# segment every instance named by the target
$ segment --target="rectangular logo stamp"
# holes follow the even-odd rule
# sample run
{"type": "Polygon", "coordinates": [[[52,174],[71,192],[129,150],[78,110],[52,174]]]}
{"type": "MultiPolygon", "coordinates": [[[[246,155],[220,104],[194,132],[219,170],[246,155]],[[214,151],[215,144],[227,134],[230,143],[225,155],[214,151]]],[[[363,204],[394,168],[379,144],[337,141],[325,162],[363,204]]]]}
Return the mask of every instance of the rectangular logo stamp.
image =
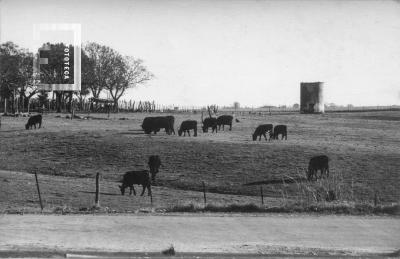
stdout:
{"type": "Polygon", "coordinates": [[[81,91],[81,28],[80,24],[35,24],[33,30],[34,43],[33,50],[35,51],[33,65],[36,82],[39,90],[50,91],[81,91]]]}

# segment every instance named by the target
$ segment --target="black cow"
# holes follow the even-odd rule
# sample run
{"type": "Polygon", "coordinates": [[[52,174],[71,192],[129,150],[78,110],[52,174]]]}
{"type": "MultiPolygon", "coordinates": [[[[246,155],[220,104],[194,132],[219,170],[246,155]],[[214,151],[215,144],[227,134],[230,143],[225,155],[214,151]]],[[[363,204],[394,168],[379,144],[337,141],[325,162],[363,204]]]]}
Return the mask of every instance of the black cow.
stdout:
{"type": "Polygon", "coordinates": [[[326,172],[328,178],[329,176],[329,158],[325,155],[319,155],[321,156],[317,156],[313,157],[310,159],[307,173],[307,179],[309,180],[313,180],[314,176],[316,181],[317,179],[317,173],[319,169],[321,172],[320,178],[322,178],[323,173],[326,172]]]}
{"type": "MultiPolygon", "coordinates": [[[[167,118],[170,128],[169,129],[169,134],[172,133],[175,135],[174,124],[175,119],[174,116],[165,116],[165,118],[167,118]]],[[[166,131],[168,134],[167,130],[166,131]]]]}
{"type": "Polygon", "coordinates": [[[155,181],[155,177],[158,172],[159,172],[159,168],[161,165],[161,161],[159,156],[157,155],[153,155],[149,157],[149,159],[148,164],[150,169],[151,179],[154,183],[155,181]]]}
{"type": "Polygon", "coordinates": [[[216,134],[217,132],[217,119],[212,117],[210,118],[211,117],[204,119],[203,124],[203,128],[202,126],[203,132],[208,132],[208,128],[212,128],[212,133],[213,133],[215,129],[216,134]]]}
{"type": "Polygon", "coordinates": [[[218,129],[219,131],[222,124],[223,129],[224,131],[224,125],[228,125],[230,126],[229,130],[232,130],[232,126],[233,116],[229,115],[222,115],[217,118],[217,121],[218,129]]]}
{"type": "Polygon", "coordinates": [[[270,132],[270,138],[272,137],[274,139],[280,139],[278,138],[281,133],[282,137],[281,139],[283,140],[284,136],[286,141],[287,139],[287,126],[285,125],[276,125],[273,130],[273,131],[270,132]]]}
{"type": "Polygon", "coordinates": [[[162,116],[157,116],[159,117],[147,117],[143,120],[142,127],[142,128],[146,134],[151,134],[151,132],[154,132],[155,135],[160,129],[164,128],[168,135],[169,134],[170,136],[172,127],[171,124],[171,120],[166,117],[162,116]]]}
{"type": "Polygon", "coordinates": [[[130,195],[132,195],[132,190],[134,195],[136,195],[136,193],[133,185],[136,184],[144,186],[142,191],[141,196],[143,196],[146,188],[148,189],[148,194],[150,197],[151,193],[151,182],[148,170],[142,170],[140,171],[130,171],[126,172],[123,176],[122,185],[119,185],[120,191],[121,189],[121,194],[124,195],[125,189],[125,188],[130,187],[130,195]]]}
{"type": "Polygon", "coordinates": [[[267,132],[271,132],[273,129],[273,125],[271,124],[262,124],[264,125],[259,125],[256,129],[252,136],[253,141],[255,141],[259,135],[259,140],[261,140],[261,136],[263,135],[265,139],[266,140],[267,140],[266,135],[267,132]]]}
{"type": "Polygon", "coordinates": [[[186,131],[190,137],[190,130],[194,130],[194,136],[197,136],[197,121],[195,120],[187,120],[182,122],[179,129],[178,130],[178,135],[181,136],[183,131],[184,135],[185,137],[186,135],[186,131]]]}
{"type": "Polygon", "coordinates": [[[36,124],[38,124],[38,127],[41,128],[42,120],[42,115],[38,114],[40,115],[35,115],[29,118],[27,124],[25,124],[25,126],[26,130],[31,129],[32,129],[32,126],[34,126],[36,130],[36,124]]]}

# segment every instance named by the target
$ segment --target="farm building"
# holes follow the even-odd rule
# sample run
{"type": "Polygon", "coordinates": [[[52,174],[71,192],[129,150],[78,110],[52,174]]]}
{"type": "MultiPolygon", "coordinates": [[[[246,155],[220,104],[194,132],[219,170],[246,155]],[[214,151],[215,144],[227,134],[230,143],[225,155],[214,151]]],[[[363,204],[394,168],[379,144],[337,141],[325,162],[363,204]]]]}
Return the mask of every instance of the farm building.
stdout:
{"type": "Polygon", "coordinates": [[[323,90],[323,82],[301,82],[300,89],[300,113],[324,113],[323,90]]]}

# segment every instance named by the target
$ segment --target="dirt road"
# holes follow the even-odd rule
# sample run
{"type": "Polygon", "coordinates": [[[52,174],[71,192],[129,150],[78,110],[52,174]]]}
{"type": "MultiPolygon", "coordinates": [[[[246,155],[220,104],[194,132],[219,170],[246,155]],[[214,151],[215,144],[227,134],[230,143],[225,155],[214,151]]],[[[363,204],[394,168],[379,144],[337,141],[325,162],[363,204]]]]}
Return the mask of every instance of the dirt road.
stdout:
{"type": "Polygon", "coordinates": [[[248,216],[234,215],[130,215],[68,215],[64,216],[52,215],[0,215],[0,251],[14,250],[43,251],[108,252],[158,252],[167,248],[172,244],[177,252],[279,254],[304,254],[308,255],[317,254],[373,254],[390,253],[400,249],[400,219],[391,217],[345,216],[283,215],[254,215],[248,216]]]}

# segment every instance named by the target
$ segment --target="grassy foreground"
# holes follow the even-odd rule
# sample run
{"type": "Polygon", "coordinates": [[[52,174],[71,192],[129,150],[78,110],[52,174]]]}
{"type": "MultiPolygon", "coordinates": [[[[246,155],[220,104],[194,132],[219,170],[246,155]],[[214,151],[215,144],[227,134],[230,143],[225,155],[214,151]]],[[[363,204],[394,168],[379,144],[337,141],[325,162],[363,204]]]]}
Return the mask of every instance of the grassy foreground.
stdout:
{"type": "MultiPolygon", "coordinates": [[[[105,114],[94,114],[90,120],[68,120],[65,115],[45,114],[42,129],[27,131],[23,128],[27,118],[2,117],[0,156],[0,170],[23,173],[16,175],[6,173],[0,176],[0,203],[4,209],[37,208],[36,186],[31,173],[38,172],[40,180],[47,179],[41,184],[48,207],[90,208],[93,202],[94,176],[100,171],[104,183],[102,205],[116,211],[133,211],[141,207],[148,207],[149,202],[147,198],[134,197],[134,205],[131,198],[120,196],[116,182],[126,170],[145,169],[148,155],[159,154],[163,162],[154,192],[155,207],[169,208],[202,201],[202,183],[204,181],[211,205],[213,196],[216,203],[227,207],[231,204],[260,204],[260,186],[263,186],[264,204],[269,207],[281,207],[290,202],[306,207],[315,203],[326,202],[325,191],[334,190],[337,200],[351,204],[375,204],[379,207],[398,203],[400,199],[399,183],[400,153],[400,112],[379,112],[314,115],[291,114],[266,116],[250,115],[237,117],[241,123],[234,123],[232,131],[222,131],[215,134],[200,132],[198,137],[167,136],[163,131],[155,136],[147,136],[138,131],[143,118],[150,114],[112,114],[109,120],[105,114]],[[287,177],[302,178],[309,158],[320,153],[330,156],[331,180],[308,184],[299,181],[293,184],[281,183],[260,185],[251,183],[274,181],[287,177]],[[250,136],[256,126],[263,123],[288,124],[288,141],[252,141],[250,136]]],[[[176,114],[175,129],[185,119],[200,119],[200,114],[176,114]]]]}

